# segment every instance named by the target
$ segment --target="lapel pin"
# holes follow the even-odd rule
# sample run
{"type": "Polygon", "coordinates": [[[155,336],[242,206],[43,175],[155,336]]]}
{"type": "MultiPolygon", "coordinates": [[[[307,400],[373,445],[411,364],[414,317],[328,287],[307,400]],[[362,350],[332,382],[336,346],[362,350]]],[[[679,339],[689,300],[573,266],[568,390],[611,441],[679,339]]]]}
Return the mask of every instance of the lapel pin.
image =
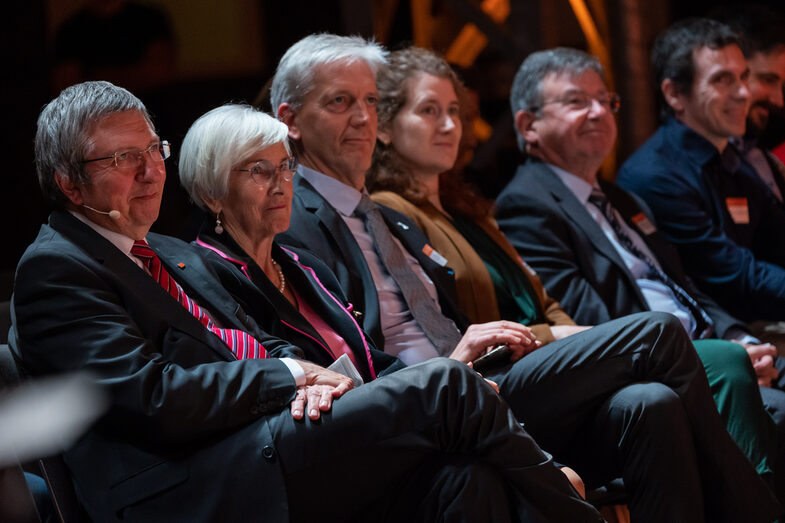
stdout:
{"type": "Polygon", "coordinates": [[[403,230],[408,230],[409,228],[407,225],[399,221],[398,220],[397,225],[403,230]]]}
{"type": "Polygon", "coordinates": [[[178,263],[177,265],[180,269],[184,269],[185,268],[185,264],[182,262],[178,263]]]}

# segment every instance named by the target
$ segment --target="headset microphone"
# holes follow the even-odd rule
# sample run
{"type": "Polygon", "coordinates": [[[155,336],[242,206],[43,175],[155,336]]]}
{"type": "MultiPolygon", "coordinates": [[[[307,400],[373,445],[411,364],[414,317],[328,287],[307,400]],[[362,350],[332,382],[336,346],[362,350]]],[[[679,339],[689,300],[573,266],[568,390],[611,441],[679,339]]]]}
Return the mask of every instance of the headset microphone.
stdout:
{"type": "Polygon", "coordinates": [[[113,209],[107,212],[98,210],[87,205],[81,205],[84,207],[93,211],[97,213],[102,214],[108,215],[111,219],[116,220],[120,219],[121,215],[122,214],[118,211],[113,209]]]}

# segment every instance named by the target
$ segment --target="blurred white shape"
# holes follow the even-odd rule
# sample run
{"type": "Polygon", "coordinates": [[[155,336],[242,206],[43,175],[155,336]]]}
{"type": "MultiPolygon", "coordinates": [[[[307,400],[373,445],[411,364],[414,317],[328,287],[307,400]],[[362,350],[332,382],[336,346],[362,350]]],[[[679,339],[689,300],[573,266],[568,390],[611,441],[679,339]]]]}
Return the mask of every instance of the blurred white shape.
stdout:
{"type": "Polygon", "coordinates": [[[27,461],[56,454],[66,449],[89,428],[90,424],[106,410],[108,403],[106,397],[90,377],[83,373],[28,381],[0,395],[0,468],[13,463],[27,461]]]}

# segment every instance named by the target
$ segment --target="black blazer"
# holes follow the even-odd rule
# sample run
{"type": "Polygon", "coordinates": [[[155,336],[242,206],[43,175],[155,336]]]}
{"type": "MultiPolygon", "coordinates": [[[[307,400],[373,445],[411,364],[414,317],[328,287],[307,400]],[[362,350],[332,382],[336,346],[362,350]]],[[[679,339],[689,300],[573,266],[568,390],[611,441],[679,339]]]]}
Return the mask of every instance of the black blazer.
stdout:
{"type": "MultiPolygon", "coordinates": [[[[338,279],[339,284],[361,320],[364,329],[372,338],[376,346],[383,350],[384,344],[381,327],[378,297],[373,279],[364,257],[350,230],[336,210],[301,176],[295,176],[291,223],[289,229],[276,237],[281,244],[309,250],[325,263],[338,279]]],[[[428,244],[426,236],[405,215],[380,205],[381,212],[392,233],[399,239],[408,252],[415,257],[436,286],[442,312],[456,323],[459,329],[465,330],[469,323],[458,308],[455,287],[454,274],[451,268],[441,266],[429,258],[422,250],[428,244]]]]}
{"type": "MultiPolygon", "coordinates": [[[[109,412],[64,455],[80,499],[93,521],[119,521],[122,517],[139,521],[166,521],[243,520],[250,514],[275,521],[288,519],[283,473],[273,451],[261,454],[260,449],[275,449],[267,416],[286,411],[296,391],[295,382],[286,366],[275,358],[237,361],[232,352],[131,260],[100,235],[68,213],[56,210],[18,263],[12,304],[13,325],[8,340],[29,373],[37,376],[79,370],[90,371],[111,398],[109,412]],[[255,496],[237,497],[238,480],[257,486],[255,496]]],[[[173,277],[225,327],[243,328],[259,339],[273,356],[300,355],[300,350],[261,331],[217,282],[192,247],[180,241],[151,233],[147,239],[173,277]]]]}
{"type": "MultiPolygon", "coordinates": [[[[634,278],[601,229],[574,195],[547,165],[531,160],[519,167],[516,175],[497,198],[497,219],[502,230],[524,259],[535,269],[549,292],[578,324],[595,325],[624,315],[650,310],[634,278]]],[[[677,251],[656,231],[646,235],[631,218],[643,212],[653,225],[654,219],[643,201],[613,184],[601,180],[600,184],[607,197],[632,229],[640,234],[666,273],[704,308],[714,322],[718,336],[722,336],[732,327],[745,330],[744,325],[726,312],[697,288],[684,272],[677,251]]]]}
{"type": "MultiPolygon", "coordinates": [[[[268,279],[262,270],[227,233],[216,234],[210,224],[205,224],[200,231],[197,243],[204,260],[215,272],[222,284],[248,314],[254,318],[268,334],[285,339],[303,350],[305,359],[326,367],[336,359],[325,342],[314,328],[268,279]]],[[[335,276],[321,261],[308,251],[282,248],[274,243],[273,257],[280,265],[287,282],[310,307],[347,342],[353,350],[359,371],[366,382],[388,373],[402,368],[406,365],[397,358],[376,349],[357,322],[335,276]]]]}

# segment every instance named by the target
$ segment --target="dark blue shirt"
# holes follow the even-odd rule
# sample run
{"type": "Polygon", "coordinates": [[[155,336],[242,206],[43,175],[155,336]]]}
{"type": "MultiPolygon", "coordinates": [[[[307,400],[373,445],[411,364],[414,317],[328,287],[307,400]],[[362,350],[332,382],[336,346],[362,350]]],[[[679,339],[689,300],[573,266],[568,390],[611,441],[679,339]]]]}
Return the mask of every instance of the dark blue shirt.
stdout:
{"type": "Polygon", "coordinates": [[[722,155],[712,143],[672,117],[622,166],[617,179],[618,185],[643,197],[654,213],[659,229],[679,250],[685,269],[700,287],[731,313],[745,320],[785,320],[785,212],[749,166],[732,147],[726,147],[722,155]]]}

